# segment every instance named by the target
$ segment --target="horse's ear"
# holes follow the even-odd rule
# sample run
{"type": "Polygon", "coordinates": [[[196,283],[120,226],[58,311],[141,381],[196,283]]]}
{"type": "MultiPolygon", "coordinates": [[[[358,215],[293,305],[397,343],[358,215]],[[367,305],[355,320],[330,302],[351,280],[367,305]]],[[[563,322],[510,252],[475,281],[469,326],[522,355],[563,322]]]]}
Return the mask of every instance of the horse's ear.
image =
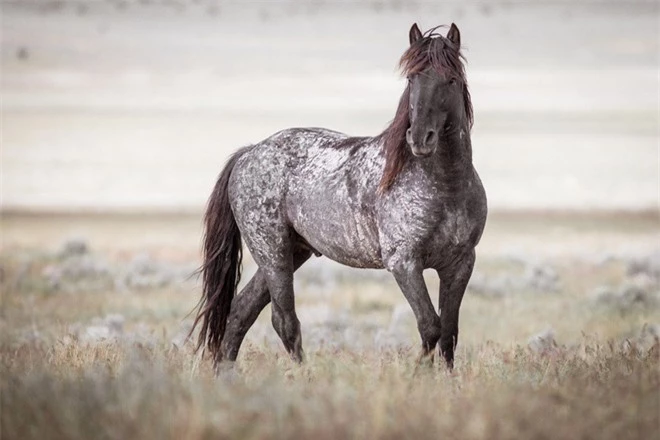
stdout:
{"type": "Polygon", "coordinates": [[[422,33],[419,28],[417,24],[418,23],[414,23],[410,29],[409,34],[409,40],[411,45],[413,44],[422,38],[422,33]]]}
{"type": "Polygon", "coordinates": [[[460,49],[460,33],[458,27],[453,23],[452,23],[446,37],[447,39],[456,45],[456,47],[460,49]]]}

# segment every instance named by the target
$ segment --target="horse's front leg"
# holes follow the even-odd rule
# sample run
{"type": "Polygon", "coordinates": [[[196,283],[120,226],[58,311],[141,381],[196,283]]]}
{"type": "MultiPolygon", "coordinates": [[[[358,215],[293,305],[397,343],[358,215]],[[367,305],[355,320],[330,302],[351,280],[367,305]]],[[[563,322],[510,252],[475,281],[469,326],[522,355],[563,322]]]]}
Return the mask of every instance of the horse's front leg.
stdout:
{"type": "Polygon", "coordinates": [[[459,310],[466,288],[472,273],[475,261],[475,252],[473,248],[469,253],[449,270],[439,270],[438,273],[440,277],[439,307],[440,319],[442,327],[442,331],[439,346],[440,355],[443,356],[449,369],[453,368],[454,353],[458,340],[458,332],[459,310]]]}
{"type": "Polygon", "coordinates": [[[430,299],[426,285],[423,276],[423,267],[418,263],[414,261],[403,261],[392,266],[390,270],[393,274],[399,286],[410,305],[416,318],[418,328],[422,341],[422,351],[420,357],[420,361],[430,357],[432,361],[433,356],[433,352],[441,335],[441,324],[439,316],[435,312],[434,307],[430,299]]]}

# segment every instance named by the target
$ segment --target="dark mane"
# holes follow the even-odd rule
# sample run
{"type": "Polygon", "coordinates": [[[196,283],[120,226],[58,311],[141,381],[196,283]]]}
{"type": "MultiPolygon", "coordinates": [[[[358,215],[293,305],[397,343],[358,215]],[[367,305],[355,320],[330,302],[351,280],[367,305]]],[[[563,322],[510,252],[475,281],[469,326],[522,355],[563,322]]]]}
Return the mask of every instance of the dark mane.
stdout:
{"type": "MultiPolygon", "coordinates": [[[[459,81],[463,88],[463,98],[466,115],[470,129],[473,123],[473,110],[463,63],[464,58],[459,49],[454,43],[443,36],[435,32],[440,26],[427,30],[424,36],[410,46],[404,53],[399,62],[399,66],[403,75],[409,76],[417,74],[430,67],[438,73],[459,81]]],[[[409,118],[409,86],[407,86],[399,102],[395,117],[381,135],[384,140],[384,152],[386,159],[385,168],[379,186],[380,192],[385,192],[390,188],[412,154],[407,147],[406,132],[410,125],[409,118]]]]}

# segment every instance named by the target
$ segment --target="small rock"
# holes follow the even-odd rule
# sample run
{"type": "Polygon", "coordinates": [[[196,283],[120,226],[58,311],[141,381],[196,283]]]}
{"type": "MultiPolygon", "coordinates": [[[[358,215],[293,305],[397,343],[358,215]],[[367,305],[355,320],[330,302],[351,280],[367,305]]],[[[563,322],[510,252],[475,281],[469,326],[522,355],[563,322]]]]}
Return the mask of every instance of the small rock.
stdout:
{"type": "Polygon", "coordinates": [[[590,296],[595,303],[604,304],[612,304],[616,302],[616,298],[618,297],[618,293],[615,287],[609,286],[600,286],[593,290],[590,296]]]}
{"type": "Polygon", "coordinates": [[[407,348],[412,346],[411,341],[405,332],[393,332],[389,330],[381,330],[383,329],[377,331],[374,337],[374,344],[377,350],[398,349],[407,348]]]}
{"type": "Polygon", "coordinates": [[[645,324],[643,328],[642,327],[641,335],[645,336],[649,336],[655,339],[660,339],[660,324],[645,324]]]}
{"type": "Polygon", "coordinates": [[[656,291],[660,290],[660,281],[645,273],[637,273],[639,274],[632,275],[628,278],[627,282],[632,285],[637,286],[643,289],[651,291],[656,289],[656,291]]]}
{"type": "Polygon", "coordinates": [[[44,267],[41,274],[46,280],[49,292],[55,291],[60,289],[62,282],[63,272],[59,266],[51,264],[44,267]]]}
{"type": "Polygon", "coordinates": [[[122,339],[127,342],[134,344],[140,344],[147,347],[153,347],[157,342],[157,340],[152,329],[148,325],[144,323],[138,323],[131,332],[123,334],[122,339]]]}
{"type": "Polygon", "coordinates": [[[187,345],[192,343],[192,339],[190,335],[190,332],[192,328],[192,321],[185,321],[180,325],[179,329],[175,335],[171,340],[172,345],[180,349],[187,345]]]}
{"type": "Polygon", "coordinates": [[[122,290],[126,288],[142,289],[157,288],[166,286],[178,280],[182,281],[190,273],[180,274],[176,268],[154,260],[147,254],[144,253],[135,256],[127,265],[120,276],[115,279],[115,285],[118,290],[122,290]]]}
{"type": "Polygon", "coordinates": [[[472,293],[487,297],[500,298],[504,296],[511,288],[506,278],[500,277],[495,277],[489,278],[480,273],[474,273],[470,280],[467,289],[472,293]]]}
{"type": "Polygon", "coordinates": [[[83,255],[70,258],[64,263],[60,267],[63,276],[72,280],[77,280],[85,278],[94,278],[103,275],[107,275],[111,272],[108,266],[100,260],[94,258],[90,255],[83,255]]]}
{"type": "Polygon", "coordinates": [[[394,307],[391,317],[389,327],[389,332],[397,332],[404,329],[417,326],[416,319],[410,305],[406,303],[402,303],[394,307]]]}
{"type": "Polygon", "coordinates": [[[528,341],[528,347],[534,352],[540,354],[545,354],[555,349],[557,346],[555,339],[555,334],[553,328],[548,328],[548,329],[531,337],[528,341]]]}
{"type": "Polygon", "coordinates": [[[638,307],[643,309],[654,308],[660,306],[660,297],[657,291],[655,292],[636,283],[626,283],[618,287],[606,286],[602,286],[596,289],[591,295],[595,303],[600,305],[618,309],[619,311],[626,312],[638,307]]]}
{"type": "Polygon", "coordinates": [[[79,254],[69,253],[67,257],[62,261],[52,263],[44,267],[41,272],[41,276],[44,280],[48,291],[53,292],[59,291],[66,292],[91,291],[107,290],[112,287],[112,275],[110,267],[107,264],[90,254],[79,254]]]}
{"type": "Polygon", "coordinates": [[[521,265],[525,265],[529,264],[530,260],[530,256],[528,252],[524,250],[520,249],[516,249],[514,250],[510,250],[505,252],[503,256],[502,256],[504,260],[515,264],[521,265]]]}
{"type": "Polygon", "coordinates": [[[556,271],[550,265],[544,265],[539,264],[535,265],[527,266],[524,276],[524,280],[527,287],[539,292],[546,293],[550,293],[559,291],[559,277],[556,271]]]}
{"type": "Polygon", "coordinates": [[[89,247],[87,242],[84,238],[78,237],[68,239],[68,240],[63,243],[58,254],[62,258],[67,258],[73,256],[86,255],[89,251],[89,247]]]}
{"type": "Polygon", "coordinates": [[[626,353],[645,354],[655,347],[660,347],[660,324],[644,324],[641,330],[635,334],[628,335],[621,342],[621,347],[626,353]]]}
{"type": "Polygon", "coordinates": [[[346,328],[341,336],[344,342],[344,347],[353,350],[361,350],[373,348],[373,338],[375,335],[377,329],[370,325],[361,326],[351,325],[346,328]]]}
{"type": "Polygon", "coordinates": [[[627,271],[628,275],[645,274],[652,277],[657,280],[660,280],[660,251],[647,256],[634,259],[628,263],[627,271]]]}
{"type": "Polygon", "coordinates": [[[559,276],[553,267],[547,264],[537,263],[532,264],[526,263],[523,274],[509,273],[503,273],[493,276],[487,276],[481,273],[475,272],[470,280],[468,287],[469,291],[478,295],[494,298],[501,298],[508,294],[516,292],[525,292],[552,293],[560,291],[561,284],[559,276]]]}
{"type": "Polygon", "coordinates": [[[109,340],[114,340],[118,339],[122,336],[125,319],[121,314],[109,314],[102,318],[98,317],[93,319],[91,325],[86,326],[80,325],[76,325],[72,327],[72,331],[82,342],[93,343],[97,343],[109,340]]]}
{"type": "Polygon", "coordinates": [[[29,59],[29,53],[27,48],[25,47],[19,47],[16,53],[17,58],[22,61],[25,61],[29,59]]]}
{"type": "Polygon", "coordinates": [[[624,287],[621,292],[620,295],[623,304],[626,304],[632,306],[636,304],[639,304],[644,306],[649,305],[653,302],[654,298],[648,292],[641,288],[633,285],[629,285],[624,287]]]}
{"type": "Polygon", "coordinates": [[[109,314],[104,318],[104,322],[107,327],[113,332],[118,334],[122,333],[125,320],[124,316],[120,314],[109,314]]]}
{"type": "Polygon", "coordinates": [[[133,257],[133,258],[129,264],[129,268],[136,273],[144,275],[156,273],[159,271],[159,266],[148,254],[144,253],[140,253],[133,257]]]}
{"type": "Polygon", "coordinates": [[[313,350],[317,350],[321,348],[339,348],[343,342],[341,333],[338,332],[324,325],[318,325],[310,328],[306,331],[305,336],[307,346],[313,350]]]}
{"type": "Polygon", "coordinates": [[[334,313],[332,309],[326,304],[319,304],[311,306],[302,306],[297,309],[297,314],[301,322],[312,324],[322,324],[331,321],[334,317],[334,313]]]}
{"type": "Polygon", "coordinates": [[[93,325],[85,328],[79,335],[80,340],[84,342],[92,343],[96,343],[111,339],[116,336],[112,332],[109,327],[101,325],[93,325]]]}

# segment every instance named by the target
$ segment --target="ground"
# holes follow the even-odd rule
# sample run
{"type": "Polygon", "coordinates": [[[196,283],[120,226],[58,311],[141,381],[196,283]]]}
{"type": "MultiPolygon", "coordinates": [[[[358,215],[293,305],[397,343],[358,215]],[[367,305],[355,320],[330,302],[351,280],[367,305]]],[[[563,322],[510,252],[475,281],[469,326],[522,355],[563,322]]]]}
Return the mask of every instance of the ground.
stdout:
{"type": "MultiPolygon", "coordinates": [[[[186,336],[200,291],[198,280],[189,277],[198,263],[199,216],[74,216],[4,215],[2,228],[7,232],[2,254],[2,317],[0,321],[2,364],[2,438],[311,438],[512,438],[647,438],[659,428],[660,345],[660,298],[658,290],[660,258],[655,247],[659,233],[655,214],[613,214],[607,216],[493,213],[479,251],[477,267],[463,304],[455,369],[451,373],[441,365],[416,365],[419,343],[412,314],[388,272],[347,269],[321,258],[308,263],[297,275],[297,304],[307,361],[297,366],[287,357],[271,325],[268,307],[249,333],[234,370],[215,378],[209,360],[195,353],[186,336]],[[133,246],[116,246],[118,236],[133,246]],[[539,240],[553,244],[539,248],[539,240]]],[[[430,272],[426,277],[435,302],[438,282],[430,272]]],[[[246,279],[255,268],[247,256],[246,279]]]]}

